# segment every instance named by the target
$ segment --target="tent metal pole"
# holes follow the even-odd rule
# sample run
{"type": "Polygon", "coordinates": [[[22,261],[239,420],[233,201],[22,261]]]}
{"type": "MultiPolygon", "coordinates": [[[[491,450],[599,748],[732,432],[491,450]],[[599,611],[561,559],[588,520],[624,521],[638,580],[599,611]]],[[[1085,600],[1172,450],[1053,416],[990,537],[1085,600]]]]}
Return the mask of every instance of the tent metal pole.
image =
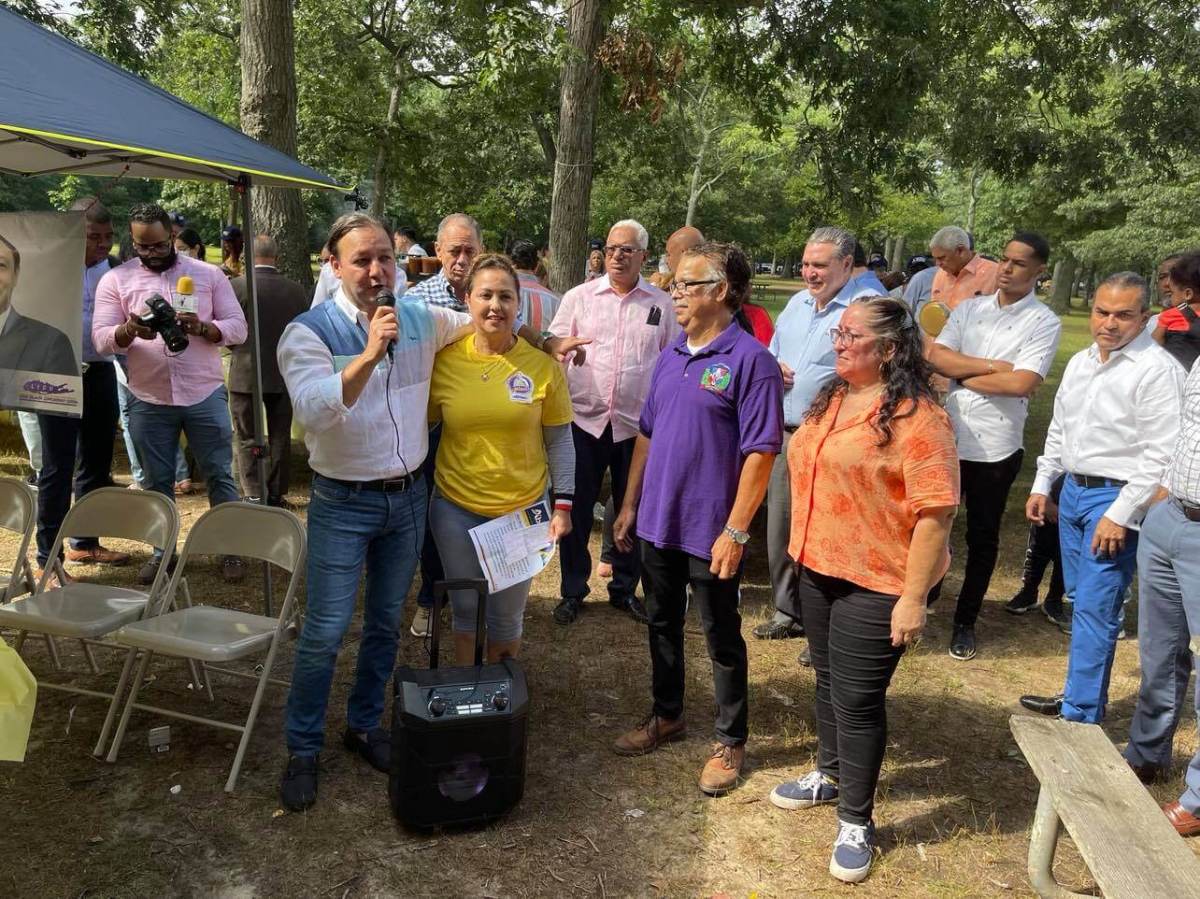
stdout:
{"type": "MultiPolygon", "coordinates": [[[[258,336],[260,332],[259,312],[253,254],[255,233],[252,215],[251,191],[252,185],[249,175],[241,175],[236,183],[242,202],[244,272],[246,281],[247,305],[250,318],[248,339],[254,374],[252,401],[254,424],[254,443],[251,450],[254,457],[260,491],[259,503],[268,505],[265,422],[264,418],[261,362],[258,336]]],[[[263,561],[264,615],[272,617],[272,577],[269,563],[263,561]]]]}

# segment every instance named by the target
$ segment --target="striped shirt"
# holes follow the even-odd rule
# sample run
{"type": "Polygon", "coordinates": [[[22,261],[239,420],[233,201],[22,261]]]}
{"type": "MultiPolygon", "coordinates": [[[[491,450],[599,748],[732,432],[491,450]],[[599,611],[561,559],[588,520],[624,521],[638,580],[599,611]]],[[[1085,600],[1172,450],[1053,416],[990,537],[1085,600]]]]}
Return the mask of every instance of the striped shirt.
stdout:
{"type": "Polygon", "coordinates": [[[554,317],[561,300],[560,296],[542,285],[534,274],[522,271],[518,273],[520,292],[520,319],[533,330],[539,334],[547,331],[554,317]]]}
{"type": "Polygon", "coordinates": [[[1192,505],[1200,505],[1200,364],[1193,366],[1185,384],[1179,434],[1169,466],[1166,481],[1172,495],[1192,505]]]}

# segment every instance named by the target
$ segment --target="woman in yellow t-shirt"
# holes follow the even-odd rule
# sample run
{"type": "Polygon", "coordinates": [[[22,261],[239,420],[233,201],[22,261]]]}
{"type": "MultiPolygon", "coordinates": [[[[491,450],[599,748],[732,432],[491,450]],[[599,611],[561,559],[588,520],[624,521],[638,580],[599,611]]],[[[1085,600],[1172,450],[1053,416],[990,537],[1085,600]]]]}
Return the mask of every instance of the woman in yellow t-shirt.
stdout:
{"type": "MultiPolygon", "coordinates": [[[[531,347],[513,333],[520,299],[518,275],[508,257],[489,253],[476,259],[467,277],[467,305],[476,331],[443,349],[437,357],[430,387],[430,421],[442,421],[442,433],[436,459],[435,487],[430,510],[430,525],[447,578],[484,578],[468,532],[474,526],[527,508],[534,519],[540,514],[548,519],[547,539],[557,541],[570,532],[574,476],[574,448],[570,428],[572,408],[564,374],[553,358],[531,347]]],[[[517,656],[530,580],[488,595],[486,608],[488,662],[517,656]]],[[[456,663],[469,665],[473,658],[477,598],[468,591],[451,591],[456,663]]]]}

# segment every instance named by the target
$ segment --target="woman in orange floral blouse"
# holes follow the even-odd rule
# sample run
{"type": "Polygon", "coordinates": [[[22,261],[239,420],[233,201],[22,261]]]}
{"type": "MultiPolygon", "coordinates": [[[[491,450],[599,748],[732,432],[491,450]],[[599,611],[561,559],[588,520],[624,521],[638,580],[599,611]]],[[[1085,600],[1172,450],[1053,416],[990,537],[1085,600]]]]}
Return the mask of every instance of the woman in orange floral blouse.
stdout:
{"type": "Polygon", "coordinates": [[[801,779],[780,784],[769,797],[776,806],[792,809],[837,802],[839,825],[829,871],[841,880],[857,883],[868,876],[872,856],[874,795],[886,745],[886,690],[902,653],[919,638],[925,624],[927,597],[949,567],[948,536],[959,499],[959,470],[952,427],[930,388],[920,330],[904,303],[884,296],[853,301],[832,333],[837,375],[817,396],[787,450],[792,493],[792,521],[789,554],[798,561],[801,611],[816,675],[817,769],[801,779]]]}

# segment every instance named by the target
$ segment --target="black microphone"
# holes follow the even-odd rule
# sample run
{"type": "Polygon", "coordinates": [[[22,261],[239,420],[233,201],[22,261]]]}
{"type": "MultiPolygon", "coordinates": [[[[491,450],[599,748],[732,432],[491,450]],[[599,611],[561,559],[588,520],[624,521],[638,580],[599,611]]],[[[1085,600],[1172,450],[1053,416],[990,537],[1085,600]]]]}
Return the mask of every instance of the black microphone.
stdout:
{"type": "MultiPolygon", "coordinates": [[[[381,286],[376,293],[374,300],[377,305],[383,307],[395,308],[395,297],[393,291],[386,286],[381,286]]],[[[391,340],[388,345],[387,350],[389,361],[394,361],[394,354],[395,340],[391,340]]]]}

